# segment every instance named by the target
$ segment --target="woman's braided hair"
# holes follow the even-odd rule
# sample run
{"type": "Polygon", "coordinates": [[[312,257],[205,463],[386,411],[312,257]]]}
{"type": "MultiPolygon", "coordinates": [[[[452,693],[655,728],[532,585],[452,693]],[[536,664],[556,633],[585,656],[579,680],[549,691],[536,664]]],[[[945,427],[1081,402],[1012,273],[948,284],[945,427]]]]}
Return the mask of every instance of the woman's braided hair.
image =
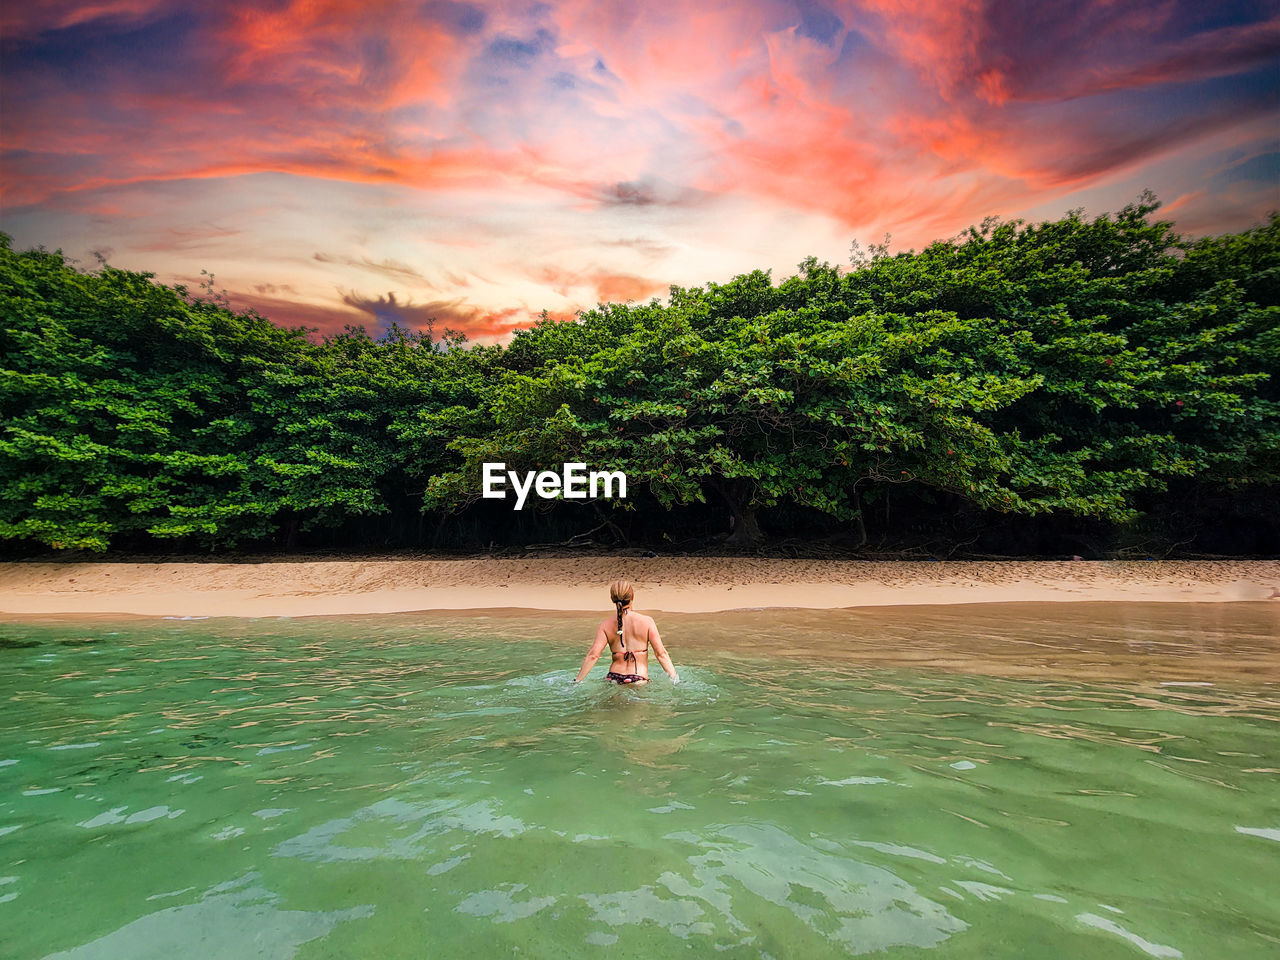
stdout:
{"type": "Polygon", "coordinates": [[[615,603],[617,620],[617,632],[620,645],[624,653],[624,660],[634,660],[635,654],[626,650],[623,628],[623,612],[632,603],[634,596],[634,588],[630,581],[624,580],[617,580],[610,585],[611,600],[615,603]]]}

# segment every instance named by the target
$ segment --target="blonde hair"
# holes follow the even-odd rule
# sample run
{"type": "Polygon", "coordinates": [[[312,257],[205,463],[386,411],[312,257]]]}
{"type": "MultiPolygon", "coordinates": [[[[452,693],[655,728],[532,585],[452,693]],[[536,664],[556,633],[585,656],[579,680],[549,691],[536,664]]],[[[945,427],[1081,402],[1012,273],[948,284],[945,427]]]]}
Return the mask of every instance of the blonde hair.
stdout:
{"type": "Polygon", "coordinates": [[[621,641],[623,634],[622,618],[624,610],[631,604],[634,598],[634,588],[631,582],[626,580],[617,580],[610,585],[610,596],[616,607],[618,635],[621,641]]]}

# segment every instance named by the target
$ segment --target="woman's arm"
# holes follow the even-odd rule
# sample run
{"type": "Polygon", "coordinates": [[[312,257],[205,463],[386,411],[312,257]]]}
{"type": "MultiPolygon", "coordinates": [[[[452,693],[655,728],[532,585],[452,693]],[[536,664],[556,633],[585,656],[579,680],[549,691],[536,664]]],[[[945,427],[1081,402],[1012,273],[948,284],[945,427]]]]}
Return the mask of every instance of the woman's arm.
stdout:
{"type": "Polygon", "coordinates": [[[650,632],[649,641],[660,664],[672,681],[678,683],[679,678],[670,657],[663,644],[655,622],[650,632]]]}
{"type": "Polygon", "coordinates": [[[603,623],[599,629],[592,645],[584,659],[582,666],[574,682],[581,682],[591,670],[608,644],[609,638],[603,623]]]}

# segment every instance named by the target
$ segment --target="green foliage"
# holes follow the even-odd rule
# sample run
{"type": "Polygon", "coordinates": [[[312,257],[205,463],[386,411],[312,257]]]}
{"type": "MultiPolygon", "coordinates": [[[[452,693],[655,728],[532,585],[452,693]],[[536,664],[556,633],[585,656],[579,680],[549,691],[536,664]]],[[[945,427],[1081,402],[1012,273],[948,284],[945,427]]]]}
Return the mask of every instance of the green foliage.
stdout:
{"type": "Polygon", "coordinates": [[[430,404],[440,362],[432,341],[397,330],[378,344],[356,329],[316,346],[299,330],[282,330],[256,314],[236,314],[215,301],[190,298],[182,289],[155,284],[150,276],[106,267],[96,273],[78,273],[56,252],[13,253],[6,239],[0,254],[0,376],[0,537],[35,541],[54,548],[95,550],[153,539],[177,539],[213,549],[267,538],[278,530],[332,526],[353,517],[383,512],[413,455],[394,435],[406,412],[430,404]]]}
{"type": "Polygon", "coordinates": [[[955,240],[892,256],[882,244],[844,270],[810,259],[781,284],[759,270],[723,284],[671,289],[667,303],[605,304],[566,324],[544,319],[500,349],[394,330],[377,341],[356,328],[322,342],[123,270],[76,271],[57,253],[0,251],[0,538],[93,551],[169,539],[216,548],[353,528],[381,516],[398,523],[425,510],[437,518],[477,509],[482,462],[500,460],[521,471],[573,461],[627,471],[631,490],[663,507],[732,515],[737,542],[758,536],[757,511],[799,510],[862,530],[867,506],[898,490],[926,509],[1090,518],[1121,525],[1163,505],[1173,483],[1184,497],[1272,497],[1280,475],[1280,218],[1241,234],[1186,242],[1145,198],[1112,216],[1037,224],[987,222],[955,240]]]}
{"type": "Polygon", "coordinates": [[[1087,223],[1077,215],[1041,225],[990,222],[955,241],[892,257],[881,247],[846,274],[812,260],[777,287],[759,272],[705,288],[673,289],[669,305],[609,306],[584,314],[573,328],[544,324],[515,337],[507,354],[520,359],[489,391],[490,419],[454,442],[464,464],[436,481],[431,505],[443,508],[478,487],[479,463],[499,458],[524,469],[574,459],[624,469],[666,505],[722,498],[737,519],[750,521],[750,511],[788,501],[844,520],[858,516],[861,492],[899,483],[948,492],[987,510],[1028,514],[1058,512],[1122,522],[1137,515],[1144,495],[1164,490],[1171,477],[1191,476],[1226,484],[1276,483],[1277,408],[1275,403],[1277,222],[1244,234],[1184,245],[1145,201],[1087,223]]]}

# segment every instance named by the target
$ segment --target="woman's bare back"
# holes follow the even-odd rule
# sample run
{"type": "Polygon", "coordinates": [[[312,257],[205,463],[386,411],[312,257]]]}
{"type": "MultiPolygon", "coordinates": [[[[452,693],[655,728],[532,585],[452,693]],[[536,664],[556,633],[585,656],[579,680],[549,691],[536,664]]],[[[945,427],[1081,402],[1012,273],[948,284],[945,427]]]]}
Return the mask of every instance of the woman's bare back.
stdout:
{"type": "Polygon", "coordinates": [[[609,645],[612,656],[611,673],[630,674],[648,678],[648,652],[651,634],[656,633],[656,624],[650,616],[629,611],[623,618],[623,640],[618,639],[616,619],[609,618],[601,622],[599,629],[604,631],[610,636],[609,645]]]}

